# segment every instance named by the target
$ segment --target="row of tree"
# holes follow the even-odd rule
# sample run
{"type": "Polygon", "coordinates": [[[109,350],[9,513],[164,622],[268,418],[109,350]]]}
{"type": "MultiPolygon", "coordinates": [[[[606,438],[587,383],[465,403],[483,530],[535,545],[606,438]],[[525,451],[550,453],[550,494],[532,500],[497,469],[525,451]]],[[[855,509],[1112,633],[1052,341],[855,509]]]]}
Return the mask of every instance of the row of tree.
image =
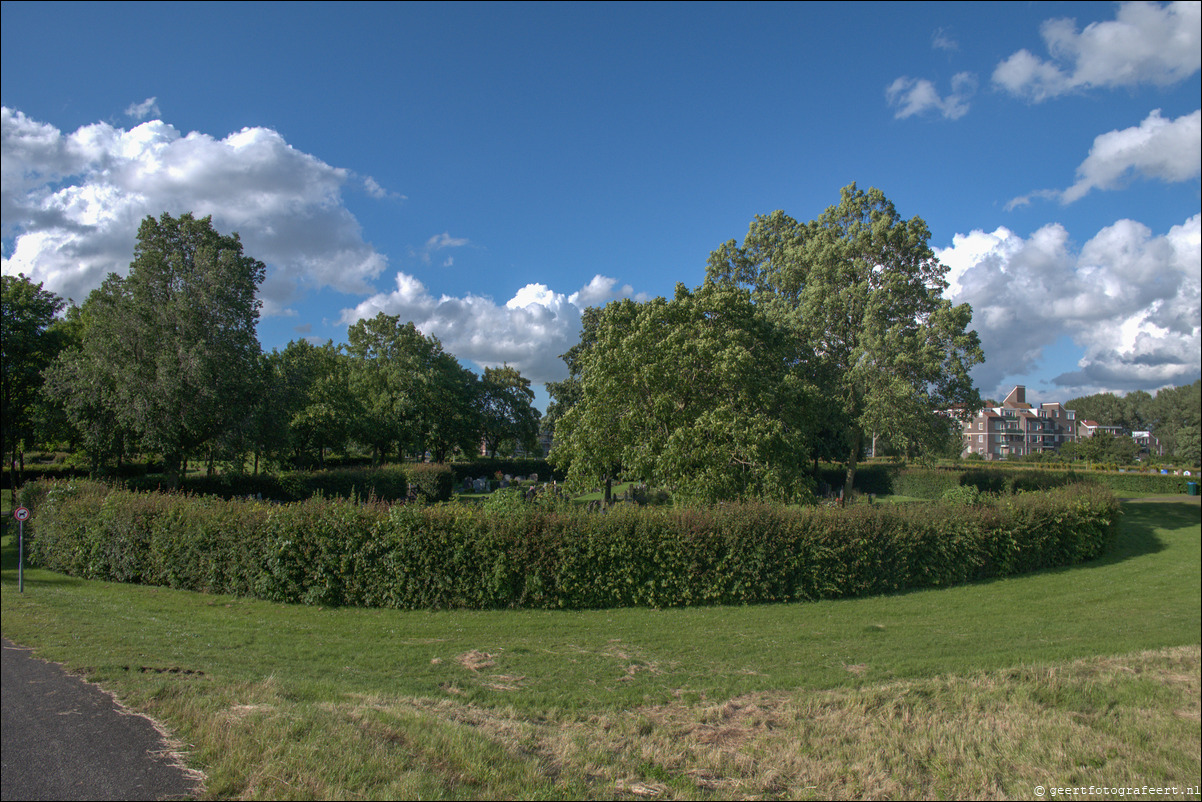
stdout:
{"type": "MultiPolygon", "coordinates": [[[[1202,462],[1202,379],[1189,385],[1163,388],[1154,394],[1136,390],[1121,396],[1107,392],[1072,399],[1065,403],[1066,408],[1074,410],[1078,421],[1089,420],[1105,426],[1120,426],[1127,432],[1151,431],[1164,449],[1164,456],[1188,465],[1196,465],[1202,462]]],[[[1116,457],[1110,461],[1120,461],[1130,449],[1125,442],[1103,449],[1104,438],[1092,446],[1080,442],[1076,450],[1082,458],[1102,459],[1108,455],[1116,457]],[[1102,453],[1102,457],[1094,457],[1094,453],[1102,453]]]]}
{"type": "Polygon", "coordinates": [[[847,463],[845,487],[850,490],[866,437],[908,453],[959,448],[959,426],[944,413],[954,408],[968,413],[982,406],[968,370],[984,359],[967,305],[954,306],[942,296],[945,270],[929,246],[929,230],[921,218],[903,219],[879,190],[860,191],[854,184],[842,190],[841,202],[807,224],[779,212],[755,218],[741,246],[732,239],[710,255],[706,283],[693,291],[679,285],[674,298],[637,303],[628,299],[585,312],[581,342],[565,356],[571,378],[548,386],[553,402],[545,419],[556,428],[551,460],[579,479],[607,482],[620,473],[674,488],[678,493],[706,500],[753,496],[790,500],[806,489],[805,472],[810,460],[833,459],[847,463]]]}
{"type": "Polygon", "coordinates": [[[266,266],[243,253],[239,237],[220,235],[206,218],[164,216],[143,220],[128,276],[111,275],[82,305],[57,318],[65,302],[24,277],[3,276],[3,443],[11,466],[22,461],[25,447],[63,440],[87,453],[93,471],[137,453],[157,455],[176,483],[188,458],[241,463],[252,454],[256,471],[261,461],[322,463],[326,451],[357,443],[371,449],[375,459],[429,454],[441,462],[457,451],[473,455],[484,441],[490,451],[537,448],[538,419],[529,382],[513,367],[488,368],[482,378],[464,368],[433,339],[396,317],[381,314],[350,326],[347,345],[290,342],[284,350],[263,354],[255,333],[261,303],[256,296],[266,266]]]}

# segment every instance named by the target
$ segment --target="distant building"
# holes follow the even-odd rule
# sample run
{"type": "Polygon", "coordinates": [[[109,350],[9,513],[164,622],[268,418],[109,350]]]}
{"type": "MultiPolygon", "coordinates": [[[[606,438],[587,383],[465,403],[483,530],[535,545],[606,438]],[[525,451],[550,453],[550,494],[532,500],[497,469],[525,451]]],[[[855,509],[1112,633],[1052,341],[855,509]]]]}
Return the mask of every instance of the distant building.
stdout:
{"type": "Polygon", "coordinates": [[[1156,437],[1149,431],[1136,431],[1131,434],[1135,442],[1141,447],[1141,453],[1151,456],[1160,457],[1164,457],[1164,448],[1156,437]]]}
{"type": "Polygon", "coordinates": [[[989,460],[1004,459],[1008,457],[1056,451],[1066,442],[1074,442],[1078,435],[1075,413],[1058,402],[1041,403],[1037,409],[1025,401],[1025,386],[1014,386],[1000,406],[982,409],[973,419],[961,421],[963,440],[962,456],[978,454],[989,460]]]}
{"type": "Polygon", "coordinates": [[[1078,437],[1085,438],[1091,437],[1098,433],[1103,433],[1117,436],[1125,433],[1121,426],[1111,425],[1103,425],[1091,420],[1084,420],[1079,422],[1078,429],[1078,437]]]}

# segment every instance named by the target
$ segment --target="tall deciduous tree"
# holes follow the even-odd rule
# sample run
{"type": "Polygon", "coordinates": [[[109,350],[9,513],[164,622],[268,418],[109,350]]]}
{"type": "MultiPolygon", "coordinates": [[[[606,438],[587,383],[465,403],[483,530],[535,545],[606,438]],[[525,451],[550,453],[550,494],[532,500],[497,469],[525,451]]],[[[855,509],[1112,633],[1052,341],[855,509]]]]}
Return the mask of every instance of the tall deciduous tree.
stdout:
{"type": "Polygon", "coordinates": [[[813,397],[797,369],[796,341],[764,315],[745,290],[708,284],[692,292],[680,285],[674,298],[638,303],[628,300],[611,303],[596,315],[589,344],[574,355],[581,386],[580,399],[560,418],[551,459],[577,480],[609,482],[617,472],[673,488],[680,496],[705,501],[761,496],[787,500],[806,495],[808,483],[802,472],[812,434],[813,397]]]}
{"type": "Polygon", "coordinates": [[[95,299],[81,357],[87,363],[67,381],[101,381],[109,394],[104,406],[138,435],[143,446],[162,455],[172,483],[177,485],[184,460],[211,447],[217,439],[246,424],[262,385],[256,329],[260,306],[255,294],[265,275],[265,264],[245,255],[238,235],[221,235],[213,227],[210,219],[184,214],[176,219],[165,213],[157,220],[148,216],[141,224],[128,277],[110,275],[95,299]]]}
{"type": "Polygon", "coordinates": [[[894,442],[910,442],[940,428],[930,424],[931,416],[956,407],[974,411],[982,404],[967,371],[984,359],[976,333],[969,329],[972,311],[967,304],[955,306],[941,297],[946,270],[928,245],[930,233],[922,218],[903,219],[889,200],[877,188],[863,192],[853,184],[843,189],[840,202],[815,220],[802,225],[780,211],[754,220],[741,248],[731,239],[710,256],[709,279],[750,287],[757,302],[793,331],[804,351],[814,355],[811,377],[837,404],[836,423],[845,430],[846,488],[851,489],[865,434],[876,433],[894,442]]]}
{"type": "Polygon", "coordinates": [[[579,342],[559,357],[564,360],[568,370],[568,377],[562,381],[545,383],[545,388],[551,399],[540,423],[540,436],[545,437],[553,442],[558,422],[581,398],[580,357],[595,341],[595,332],[602,310],[597,307],[589,307],[583,310],[581,317],[581,332],[579,342]]]}
{"type": "Polygon", "coordinates": [[[282,352],[273,352],[269,361],[275,391],[269,402],[274,408],[275,425],[282,429],[281,438],[298,464],[308,461],[318,465],[323,465],[326,449],[344,448],[360,410],[356,396],[352,393],[350,383],[351,361],[331,340],[321,347],[304,340],[291,341],[282,352]]]}
{"type": "Polygon", "coordinates": [[[32,439],[35,419],[34,412],[43,383],[43,372],[53,360],[61,346],[61,341],[51,330],[51,324],[65,303],[61,298],[21,275],[0,277],[0,368],[3,382],[0,391],[0,420],[3,431],[3,450],[8,459],[14,487],[17,487],[16,464],[23,461],[23,445],[32,439]]]}
{"type": "Polygon", "coordinates": [[[428,447],[440,462],[455,448],[473,449],[473,440],[478,444],[479,417],[474,413],[476,376],[458,365],[453,356],[446,354],[437,338],[423,336],[410,321],[402,324],[398,316],[390,316],[381,312],[375,318],[360,320],[349,328],[346,350],[351,358],[351,386],[363,409],[354,437],[371,446],[378,459],[395,446],[398,458],[409,452],[423,453],[428,447]]]}
{"type": "Polygon", "coordinates": [[[436,338],[430,338],[432,346],[428,368],[427,394],[421,411],[419,455],[428,450],[434,462],[444,463],[456,451],[466,454],[476,454],[480,444],[481,418],[478,407],[479,379],[473,372],[459,365],[455,357],[444,351],[436,338]]]}
{"type": "Polygon", "coordinates": [[[499,368],[486,368],[479,387],[479,404],[485,447],[493,457],[502,444],[507,443],[531,453],[536,448],[539,422],[537,413],[533,407],[534,395],[529,380],[522,377],[518,370],[506,364],[499,368]]]}
{"type": "Polygon", "coordinates": [[[73,329],[72,345],[63,351],[46,373],[48,395],[73,432],[72,445],[81,448],[87,456],[91,474],[95,476],[114,462],[119,466],[123,457],[135,446],[136,434],[120,411],[118,384],[123,374],[119,349],[102,347],[104,343],[113,344],[123,333],[120,328],[123,313],[120,305],[123,297],[121,277],[111,274],[101,286],[92,292],[81,307],[68,309],[68,318],[73,329]]]}
{"type": "Polygon", "coordinates": [[[376,317],[357,321],[348,329],[348,343],[345,348],[351,359],[351,386],[361,405],[361,412],[353,434],[359,441],[372,447],[375,463],[385,458],[395,446],[398,457],[417,440],[417,418],[426,393],[425,356],[429,344],[411,321],[402,325],[398,316],[390,316],[380,312],[376,317]]]}

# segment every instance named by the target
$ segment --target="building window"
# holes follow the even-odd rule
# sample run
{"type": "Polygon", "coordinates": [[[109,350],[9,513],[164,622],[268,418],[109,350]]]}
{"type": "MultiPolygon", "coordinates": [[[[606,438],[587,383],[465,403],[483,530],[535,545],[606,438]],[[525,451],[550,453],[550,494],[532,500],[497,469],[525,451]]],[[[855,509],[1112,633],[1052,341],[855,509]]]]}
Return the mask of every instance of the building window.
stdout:
{"type": "Polygon", "coordinates": [[[979,420],[978,425],[978,431],[980,431],[984,429],[984,422],[979,420]]]}

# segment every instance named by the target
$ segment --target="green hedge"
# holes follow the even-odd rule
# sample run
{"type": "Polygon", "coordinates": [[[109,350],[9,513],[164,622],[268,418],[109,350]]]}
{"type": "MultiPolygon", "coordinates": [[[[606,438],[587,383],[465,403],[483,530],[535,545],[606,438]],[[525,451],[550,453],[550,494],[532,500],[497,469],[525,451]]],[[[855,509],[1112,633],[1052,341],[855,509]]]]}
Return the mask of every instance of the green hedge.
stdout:
{"type": "Polygon", "coordinates": [[[1109,473],[1107,474],[1095,474],[1090,477],[1113,490],[1154,494],[1176,493],[1182,494],[1187,492],[1187,483],[1200,481],[1198,476],[1185,476],[1154,474],[1126,473],[1109,473]]]}
{"type": "MultiPolygon", "coordinates": [[[[226,499],[252,497],[278,501],[297,501],[318,495],[334,497],[392,501],[406,499],[412,486],[414,493],[433,501],[448,501],[453,495],[453,473],[447,466],[412,463],[377,467],[352,467],[313,471],[294,471],[277,474],[224,474],[211,477],[190,477],[182,483],[181,490],[192,494],[216,496],[226,499]]],[[[132,490],[161,490],[165,488],[165,478],[157,474],[127,481],[126,486],[132,490]]]]}
{"type": "MultiPolygon", "coordinates": [[[[1145,493],[1150,495],[1186,493],[1188,482],[1198,481],[1198,477],[1155,474],[1091,472],[1024,467],[918,468],[905,468],[878,464],[857,472],[856,487],[860,492],[904,496],[934,500],[941,498],[946,491],[961,486],[972,486],[983,492],[997,494],[1042,491],[1077,483],[1094,483],[1114,490],[1145,493]]],[[[825,468],[819,471],[819,478],[836,487],[842,484],[844,473],[836,468],[825,468]]]]}
{"type": "Polygon", "coordinates": [[[708,509],[639,508],[623,505],[605,514],[533,506],[496,515],[470,505],[392,505],[319,498],[288,505],[114,490],[84,482],[28,488],[21,498],[35,507],[31,556],[43,567],[78,576],[252,596],[288,603],[423,608],[580,608],[780,602],[895,592],[1066,565],[1100,555],[1120,513],[1111,493],[1092,484],[997,499],[982,504],[866,505],[844,509],[737,505],[708,509]]]}

